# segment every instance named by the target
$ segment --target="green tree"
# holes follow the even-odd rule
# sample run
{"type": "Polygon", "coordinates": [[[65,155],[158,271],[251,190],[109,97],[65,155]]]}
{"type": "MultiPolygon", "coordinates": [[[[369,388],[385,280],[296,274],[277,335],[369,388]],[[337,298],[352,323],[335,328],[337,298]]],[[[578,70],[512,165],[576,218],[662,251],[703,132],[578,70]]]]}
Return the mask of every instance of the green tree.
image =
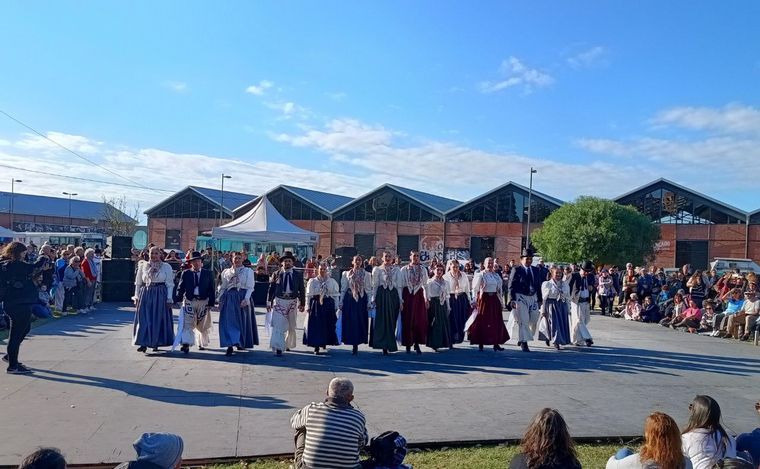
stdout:
{"type": "Polygon", "coordinates": [[[653,256],[655,243],[659,240],[660,234],[659,226],[652,224],[650,220],[630,206],[623,206],[611,200],[582,196],[572,203],[568,203],[551,213],[544,222],[543,227],[531,234],[531,241],[539,251],[544,259],[556,262],[576,262],[587,259],[599,264],[614,264],[621,265],[627,262],[638,263],[649,259],[653,256]]]}

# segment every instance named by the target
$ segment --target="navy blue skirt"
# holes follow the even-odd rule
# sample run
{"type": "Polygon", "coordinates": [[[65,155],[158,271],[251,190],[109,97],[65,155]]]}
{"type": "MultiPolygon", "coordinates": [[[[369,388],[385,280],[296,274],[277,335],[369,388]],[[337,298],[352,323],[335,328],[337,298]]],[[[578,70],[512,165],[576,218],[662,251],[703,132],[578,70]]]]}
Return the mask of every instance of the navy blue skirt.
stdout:
{"type": "Polygon", "coordinates": [[[155,285],[144,286],[139,290],[133,329],[133,344],[152,348],[174,345],[174,333],[173,316],[171,304],[167,302],[167,289],[165,284],[153,284],[155,285]]]}
{"type": "Polygon", "coordinates": [[[464,326],[470,315],[472,310],[470,301],[466,293],[461,293],[458,295],[451,294],[449,301],[451,310],[449,315],[451,344],[461,344],[465,339],[465,335],[464,326]]]}
{"type": "Polygon", "coordinates": [[[241,308],[240,304],[246,296],[246,289],[230,289],[223,293],[220,299],[220,309],[219,326],[220,344],[222,348],[237,346],[246,349],[252,348],[259,343],[258,333],[256,324],[255,317],[250,306],[241,308]]]}
{"type": "Polygon", "coordinates": [[[310,298],[309,305],[308,323],[303,336],[303,344],[312,347],[321,347],[339,345],[336,333],[336,325],[337,319],[335,302],[332,297],[325,297],[320,305],[318,294],[310,298]]]}
{"type": "Polygon", "coordinates": [[[346,291],[343,299],[341,320],[343,325],[341,331],[342,337],[342,343],[348,345],[354,345],[367,344],[369,331],[368,300],[367,295],[360,297],[358,301],[354,300],[353,296],[350,291],[346,291]]]}

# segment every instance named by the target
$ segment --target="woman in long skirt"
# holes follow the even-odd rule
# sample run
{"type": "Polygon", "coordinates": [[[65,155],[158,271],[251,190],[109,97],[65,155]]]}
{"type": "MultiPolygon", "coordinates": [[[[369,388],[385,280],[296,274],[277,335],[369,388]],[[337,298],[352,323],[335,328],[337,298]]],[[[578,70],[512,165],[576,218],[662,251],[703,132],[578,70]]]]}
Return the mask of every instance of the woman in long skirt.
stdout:
{"type": "Polygon", "coordinates": [[[374,268],[372,273],[373,295],[372,303],[376,310],[375,317],[371,320],[369,344],[373,349],[383,349],[383,356],[398,350],[397,345],[395,331],[401,305],[401,288],[398,277],[399,271],[397,266],[393,265],[393,260],[389,253],[384,252],[382,258],[382,265],[374,268]]]}
{"type": "Polygon", "coordinates": [[[258,333],[253,310],[250,300],[255,284],[253,271],[249,268],[243,266],[243,257],[241,253],[235,253],[233,257],[233,266],[222,272],[221,296],[219,301],[220,307],[219,325],[220,343],[221,347],[226,347],[226,356],[233,356],[234,346],[240,350],[250,349],[259,344],[258,333]]]}
{"type": "Polygon", "coordinates": [[[428,280],[426,287],[427,298],[429,299],[428,313],[429,327],[428,336],[426,345],[437,352],[439,348],[450,347],[451,343],[450,333],[449,310],[449,296],[450,294],[447,281],[443,278],[444,272],[444,267],[442,263],[438,263],[434,270],[434,277],[428,280]]]}
{"type": "Polygon", "coordinates": [[[450,310],[449,315],[449,319],[451,339],[451,344],[450,348],[453,349],[455,344],[461,344],[465,339],[465,324],[472,310],[471,299],[471,286],[469,278],[462,270],[458,260],[454,259],[448,262],[447,271],[444,277],[448,284],[450,294],[449,301],[450,310]]]}
{"type": "Polygon", "coordinates": [[[560,350],[561,346],[570,344],[569,310],[567,302],[569,297],[569,285],[563,279],[563,273],[561,268],[555,267],[550,268],[551,275],[551,279],[542,283],[542,296],[543,300],[541,321],[545,321],[547,332],[541,338],[546,341],[547,346],[553,343],[556,349],[560,350]]]}
{"type": "Polygon", "coordinates": [[[421,354],[420,344],[427,344],[428,321],[427,316],[427,299],[425,291],[425,284],[429,278],[427,269],[420,264],[420,257],[418,252],[410,251],[410,263],[401,268],[399,276],[403,288],[402,297],[402,343],[405,347],[407,353],[411,353],[411,346],[415,349],[416,353],[421,354]]]}
{"type": "Polygon", "coordinates": [[[472,288],[472,294],[477,304],[478,313],[468,331],[471,344],[479,346],[479,350],[483,351],[485,345],[492,345],[495,352],[505,350],[499,345],[506,343],[509,339],[509,335],[503,320],[503,303],[502,285],[503,281],[500,275],[494,271],[494,260],[490,257],[485,259],[483,263],[484,269],[475,275],[472,288]]]}
{"type": "Polygon", "coordinates": [[[336,281],[328,276],[327,264],[320,264],[317,269],[317,276],[309,280],[306,288],[307,306],[307,316],[304,329],[303,344],[314,348],[315,356],[320,354],[320,348],[325,348],[329,345],[339,345],[336,333],[336,324],[337,320],[336,309],[340,299],[339,287],[336,281]]]}
{"type": "Polygon", "coordinates": [[[368,332],[369,322],[368,311],[369,297],[372,292],[371,275],[363,268],[363,258],[356,255],[353,259],[353,268],[343,273],[341,280],[341,325],[342,343],[352,346],[352,355],[358,355],[358,345],[368,343],[368,332]]]}
{"type": "Polygon", "coordinates": [[[161,249],[155,246],[150,249],[149,261],[141,261],[138,265],[135,282],[136,289],[134,299],[136,307],[136,313],[133,328],[133,345],[139,346],[138,351],[143,353],[150,347],[156,353],[159,347],[174,345],[174,332],[172,306],[173,302],[174,275],[170,265],[161,261],[161,249]]]}

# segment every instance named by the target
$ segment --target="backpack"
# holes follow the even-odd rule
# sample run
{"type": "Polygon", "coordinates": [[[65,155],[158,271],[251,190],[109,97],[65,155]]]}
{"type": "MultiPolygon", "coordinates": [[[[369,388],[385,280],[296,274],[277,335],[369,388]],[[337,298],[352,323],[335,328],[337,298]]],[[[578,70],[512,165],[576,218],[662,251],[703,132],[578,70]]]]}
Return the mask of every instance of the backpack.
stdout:
{"type": "Polygon", "coordinates": [[[407,452],[406,445],[406,441],[397,431],[387,431],[370,440],[369,450],[373,463],[380,466],[394,467],[402,463],[407,452]]]}

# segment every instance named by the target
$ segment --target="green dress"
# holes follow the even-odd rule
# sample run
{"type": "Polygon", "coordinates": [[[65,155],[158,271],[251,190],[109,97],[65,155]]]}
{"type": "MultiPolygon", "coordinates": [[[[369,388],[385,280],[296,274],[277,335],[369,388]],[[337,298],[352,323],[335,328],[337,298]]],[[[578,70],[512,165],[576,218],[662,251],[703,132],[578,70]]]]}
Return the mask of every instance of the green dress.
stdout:
{"type": "Polygon", "coordinates": [[[375,301],[376,307],[375,319],[374,317],[371,322],[369,344],[373,349],[384,349],[390,351],[398,351],[395,331],[400,309],[400,300],[398,290],[394,287],[389,289],[381,286],[377,288],[375,301]]]}

